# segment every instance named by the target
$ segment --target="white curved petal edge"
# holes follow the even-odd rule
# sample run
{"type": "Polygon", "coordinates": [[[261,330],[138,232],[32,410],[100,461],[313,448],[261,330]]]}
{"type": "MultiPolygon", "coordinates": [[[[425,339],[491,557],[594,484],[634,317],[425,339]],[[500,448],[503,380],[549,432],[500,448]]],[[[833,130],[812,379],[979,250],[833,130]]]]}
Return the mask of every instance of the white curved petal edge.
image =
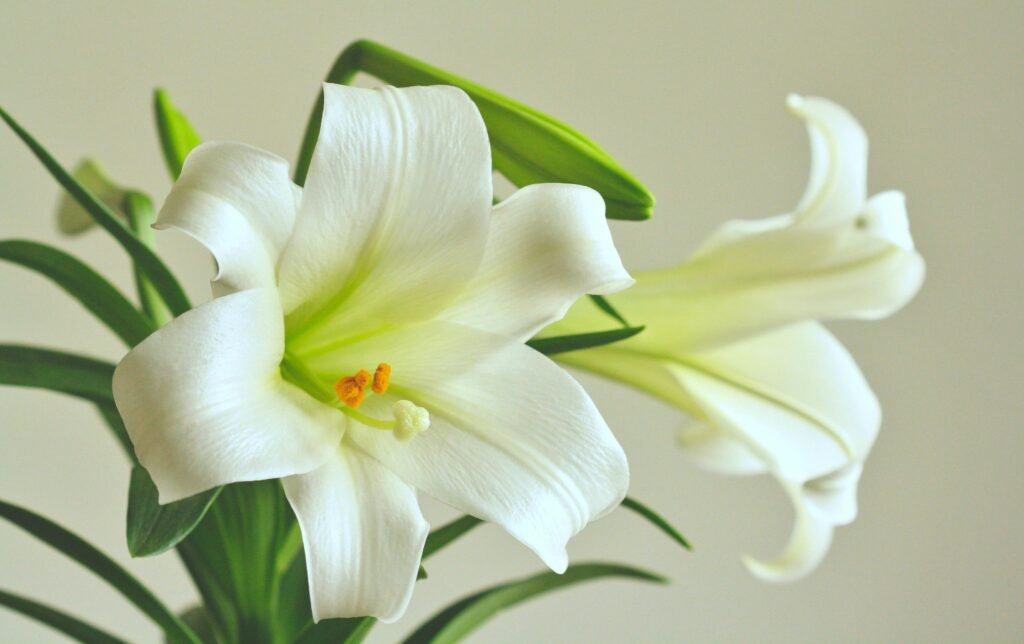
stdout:
{"type": "MultiPolygon", "coordinates": [[[[309,363],[318,373],[336,373],[335,361],[387,361],[392,367],[392,390],[430,412],[430,428],[407,442],[400,442],[389,433],[351,423],[347,436],[407,483],[466,513],[497,524],[531,549],[551,568],[560,573],[567,567],[566,542],[590,522],[617,507],[628,489],[629,473],[625,455],[587,393],[567,373],[544,356],[511,339],[446,321],[434,321],[390,331],[344,348],[337,356],[315,359],[309,363]]],[[[368,398],[363,407],[371,414],[394,403],[388,396],[368,398]]]]}
{"type": "Polygon", "coordinates": [[[857,511],[856,493],[863,463],[856,462],[827,475],[801,484],[781,481],[794,506],[794,525],[788,544],[782,552],[770,560],[764,561],[748,556],[743,558],[743,562],[751,573],[764,581],[775,582],[789,582],[799,580],[813,571],[825,557],[831,544],[835,526],[848,524],[855,519],[857,511]]]}
{"type": "Polygon", "coordinates": [[[314,621],[322,619],[373,616],[386,623],[394,622],[404,614],[411,598],[429,528],[419,509],[415,490],[373,459],[345,442],[325,464],[312,472],[282,479],[283,488],[300,524],[306,557],[311,603],[314,621]]]}
{"type": "Polygon", "coordinates": [[[113,376],[114,399],[141,464],[148,470],[156,485],[161,503],[168,503],[223,484],[242,481],[263,480],[307,472],[321,465],[334,451],[344,431],[344,417],[280,378],[280,364],[283,352],[283,317],[275,289],[251,289],[213,300],[178,317],[140,343],[121,360],[113,376]]]}
{"type": "Polygon", "coordinates": [[[764,581],[780,583],[796,581],[804,577],[814,570],[824,558],[830,547],[834,531],[833,524],[818,514],[803,501],[799,485],[784,484],[793,503],[796,515],[792,532],[788,543],[783,551],[769,560],[760,560],[748,555],[743,557],[743,563],[753,575],[764,581]]]}
{"type": "Polygon", "coordinates": [[[290,181],[287,161],[273,154],[241,143],[225,142],[208,142],[197,146],[186,159],[180,176],[173,186],[159,214],[155,229],[174,228],[187,234],[206,246],[217,261],[218,271],[213,280],[217,295],[253,288],[275,287],[277,262],[291,234],[302,191],[290,181]]]}
{"type": "Polygon", "coordinates": [[[678,444],[687,458],[703,469],[720,474],[742,476],[761,474],[768,472],[769,465],[749,448],[745,442],[705,422],[693,421],[680,430],[678,437],[678,444]]]}
{"type": "Polygon", "coordinates": [[[464,296],[442,315],[446,319],[525,341],[546,325],[563,317],[574,301],[584,294],[610,294],[629,287],[634,281],[623,266],[609,230],[603,198],[591,188],[566,184],[535,184],[521,189],[495,207],[492,214],[486,249],[480,269],[464,296]]]}
{"type": "Polygon", "coordinates": [[[863,128],[846,109],[829,100],[816,97],[804,97],[794,94],[787,97],[787,107],[806,122],[811,148],[811,164],[810,177],[805,192],[796,209],[796,220],[803,222],[813,221],[817,224],[836,223],[853,218],[865,201],[867,172],[868,140],[863,128]]]}
{"type": "Polygon", "coordinates": [[[428,319],[456,298],[476,272],[484,252],[492,195],[490,148],[485,127],[473,102],[460,89],[445,86],[365,89],[325,84],[323,117],[294,234],[280,263],[280,285],[290,332],[318,322],[321,326],[301,341],[308,346],[370,321],[396,323],[428,319]]]}

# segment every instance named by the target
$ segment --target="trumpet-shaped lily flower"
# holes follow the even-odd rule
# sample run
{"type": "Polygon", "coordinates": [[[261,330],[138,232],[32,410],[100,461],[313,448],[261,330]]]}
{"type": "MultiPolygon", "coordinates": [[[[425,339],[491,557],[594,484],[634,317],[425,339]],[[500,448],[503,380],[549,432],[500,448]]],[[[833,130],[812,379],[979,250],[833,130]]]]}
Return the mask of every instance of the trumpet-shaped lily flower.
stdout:
{"type": "Polygon", "coordinates": [[[489,142],[480,114],[462,91],[448,87],[366,90],[326,84],[322,128],[304,189],[290,182],[286,161],[261,150],[235,143],[206,143],[192,152],[159,215],[157,228],[176,227],[206,245],[218,263],[213,300],[177,318],[130,351],[114,372],[114,395],[140,461],[150,472],[164,504],[231,482],[279,478],[298,519],[305,545],[314,618],[373,615],[390,622],[402,615],[409,601],[428,529],[415,495],[419,489],[467,513],[499,524],[559,573],[567,567],[566,541],[590,521],[615,507],[624,496],[629,476],[624,454],[586,393],[561,368],[523,343],[538,330],[560,317],[580,294],[612,292],[632,284],[613,246],[599,195],[583,186],[549,184],[529,186],[493,208],[489,142]]]}
{"type": "MultiPolygon", "coordinates": [[[[836,318],[878,318],[894,312],[912,298],[923,280],[924,266],[910,236],[903,196],[893,191],[866,198],[867,139],[857,121],[841,107],[820,98],[789,97],[790,110],[806,121],[811,141],[812,173],[805,193],[794,213],[761,220],[739,220],[726,223],[681,266],[638,275],[638,285],[614,299],[614,305],[632,322],[648,326],[645,332],[618,344],[559,355],[561,361],[633,385],[686,411],[695,421],[680,434],[685,453],[706,468],[730,474],[772,473],[782,484],[795,506],[796,522],[788,547],[772,561],[745,560],[750,571],[769,580],[793,580],[811,571],[828,551],[834,526],[849,523],[856,516],[856,489],[863,463],[878,432],[881,418],[878,402],[850,355],[816,320],[836,318]]],[[[582,301],[545,333],[562,334],[595,329],[607,324],[598,308],[582,301]]]]}

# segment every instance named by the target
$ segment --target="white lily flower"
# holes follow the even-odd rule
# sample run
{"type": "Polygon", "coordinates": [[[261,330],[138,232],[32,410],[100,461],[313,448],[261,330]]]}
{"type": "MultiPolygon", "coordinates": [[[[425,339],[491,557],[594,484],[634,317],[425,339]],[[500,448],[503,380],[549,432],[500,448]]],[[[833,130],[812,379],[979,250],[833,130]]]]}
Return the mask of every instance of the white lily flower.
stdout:
{"type": "Polygon", "coordinates": [[[140,461],[152,475],[164,504],[222,484],[279,477],[300,524],[306,553],[314,618],[372,615],[389,622],[403,615],[410,598],[428,528],[417,505],[419,489],[467,513],[499,524],[559,573],[567,568],[566,541],[588,523],[618,505],[629,485],[626,457],[585,391],[559,367],[523,342],[558,317],[583,293],[610,293],[631,284],[611,240],[600,195],[582,186],[549,184],[526,187],[493,209],[490,152],[483,121],[465,93],[450,87],[367,90],[325,84],[325,110],[312,165],[304,190],[289,181],[287,163],[274,155],[236,143],[207,143],[192,151],[158,218],[157,227],[177,227],[206,245],[218,261],[214,299],[173,321],[129,352],[114,373],[114,395],[140,461]]]}
{"type": "MultiPolygon", "coordinates": [[[[825,99],[792,97],[788,101],[791,110],[806,121],[811,141],[812,164],[809,185],[795,212],[767,219],[728,221],[681,266],[639,275],[637,285],[612,302],[633,323],[648,326],[642,334],[613,345],[558,355],[560,361],[633,385],[688,412],[696,421],[682,432],[680,443],[689,456],[708,469],[730,474],[770,473],[780,481],[796,508],[796,525],[786,550],[769,562],[745,559],[749,569],[761,578],[780,581],[798,578],[814,569],[828,550],[834,526],[849,523],[856,515],[856,488],[863,464],[882,421],[878,402],[850,355],[816,320],[838,318],[878,318],[894,312],[912,298],[923,280],[924,265],[911,240],[902,194],[889,192],[866,198],[867,140],[862,128],[848,112],[825,99]]],[[[602,328],[608,321],[590,302],[581,302],[544,334],[558,335],[602,328]]]]}

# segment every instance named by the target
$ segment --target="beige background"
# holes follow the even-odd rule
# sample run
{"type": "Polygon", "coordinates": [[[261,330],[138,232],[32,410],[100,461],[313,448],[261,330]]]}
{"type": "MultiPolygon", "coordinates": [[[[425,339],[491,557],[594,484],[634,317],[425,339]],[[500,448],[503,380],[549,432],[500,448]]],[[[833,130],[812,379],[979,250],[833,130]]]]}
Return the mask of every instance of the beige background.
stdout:
{"type": "MultiPolygon", "coordinates": [[[[345,43],[369,36],[484,83],[569,121],[598,140],[651,188],[660,204],[653,222],[615,224],[619,248],[634,269],[678,262],[717,223],[729,217],[770,215],[793,207],[807,175],[804,129],[783,108],[787,91],[824,95],[847,105],[864,122],[872,141],[871,190],[898,188],[908,193],[914,235],[928,262],[929,278],[917,301],[890,321],[833,325],[862,365],[884,404],[886,421],[861,486],[861,517],[838,534],[831,554],[817,573],[798,585],[774,588],[751,579],[738,562],[741,552],[768,555],[784,543],[790,524],[788,504],[770,481],[724,479],[689,469],[672,449],[672,432],[683,420],[675,411],[618,386],[583,378],[632,457],[633,494],[665,512],[698,546],[685,554],[630,514],[619,512],[591,527],[571,545],[574,559],[614,558],[666,572],[675,582],[667,588],[612,582],[590,585],[518,608],[479,631],[476,641],[1011,641],[1022,637],[1021,484],[1022,301],[1022,215],[1024,4],[1017,2],[596,3],[590,2],[284,3],[2,2],[0,12],[0,101],[66,164],[93,155],[117,178],[162,198],[168,186],[150,117],[150,90],[164,85],[205,137],[243,140],[292,158],[319,81],[345,43]]],[[[2,388],[0,395],[0,495],[53,517],[114,554],[176,607],[185,607],[195,595],[174,556],[130,563],[123,550],[126,464],[88,405],[46,393],[2,388]]],[[[108,587],[19,531],[0,524],[0,585],[66,607],[135,641],[156,641],[156,630],[108,587]]],[[[101,232],[62,241],[52,226],[58,188],[17,140],[4,129],[0,133],[0,237],[26,237],[61,244],[130,288],[123,254],[101,232]]],[[[7,265],[0,267],[0,341],[50,344],[116,360],[122,350],[115,338],[46,281],[7,265]]],[[[374,641],[393,641],[440,606],[478,586],[538,570],[540,562],[492,527],[436,559],[403,624],[376,630],[374,641]]],[[[203,298],[209,265],[200,248],[167,232],[159,241],[196,298],[203,298]]],[[[0,641],[56,641],[52,633],[0,608],[0,641]]]]}

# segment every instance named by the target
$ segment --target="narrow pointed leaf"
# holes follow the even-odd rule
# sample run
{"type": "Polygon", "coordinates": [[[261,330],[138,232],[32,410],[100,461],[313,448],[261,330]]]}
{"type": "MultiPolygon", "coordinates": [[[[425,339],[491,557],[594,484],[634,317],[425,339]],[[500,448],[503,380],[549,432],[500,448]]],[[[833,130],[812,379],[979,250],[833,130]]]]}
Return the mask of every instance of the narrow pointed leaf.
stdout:
{"type": "Polygon", "coordinates": [[[172,179],[176,180],[180,175],[185,159],[188,155],[201,141],[189,122],[181,112],[174,105],[165,91],[159,88],[154,91],[154,109],[157,128],[161,146],[166,164],[172,179]]]}
{"type": "Polygon", "coordinates": [[[624,327],[630,327],[629,323],[626,320],[611,304],[604,296],[598,295],[589,295],[590,298],[596,306],[608,315],[620,323],[624,327]]]}
{"type": "Polygon", "coordinates": [[[643,326],[597,332],[541,338],[535,338],[527,342],[528,346],[546,355],[550,355],[600,346],[624,340],[637,334],[644,330],[643,326]]]}
{"type": "Polygon", "coordinates": [[[441,527],[430,532],[426,541],[423,552],[422,559],[426,559],[463,535],[473,528],[481,524],[481,520],[471,516],[465,515],[441,527]]]}
{"type": "Polygon", "coordinates": [[[4,606],[25,616],[35,620],[63,633],[74,640],[88,644],[125,644],[125,640],[120,639],[85,622],[56,609],[23,597],[0,590],[0,606],[4,606]]]}
{"type": "Polygon", "coordinates": [[[624,565],[603,563],[585,563],[570,566],[562,576],[549,571],[528,578],[499,585],[467,597],[448,607],[424,624],[404,641],[408,644],[424,644],[429,642],[436,644],[457,642],[503,610],[543,594],[571,585],[591,580],[610,577],[618,577],[658,583],[667,583],[666,579],[652,573],[624,565]]]}
{"type": "MultiPolygon", "coordinates": [[[[365,72],[394,86],[433,85],[453,85],[465,91],[477,106],[487,127],[491,143],[493,167],[517,186],[548,182],[573,183],[589,186],[601,193],[606,203],[608,218],[637,220],[649,218],[655,201],[647,189],[588,137],[556,119],[465,79],[374,42],[361,39],[347,47],[338,58],[327,77],[327,82],[349,84],[357,72],[365,72]]],[[[322,110],[322,94],[310,119],[296,166],[296,183],[303,184],[317,137],[322,110]]]]}
{"type": "Polygon", "coordinates": [[[76,535],[45,518],[26,509],[0,500],[0,516],[74,560],[103,579],[160,626],[170,642],[187,642],[199,644],[199,640],[175,614],[166,608],[152,592],[109,557],[76,535]]]}
{"type": "Polygon", "coordinates": [[[164,505],[159,505],[156,487],[147,471],[137,464],[132,470],[129,491],[126,534],[129,552],[133,557],[148,556],[159,554],[175,546],[190,533],[204,516],[221,491],[220,487],[176,502],[164,505]]]}
{"type": "Polygon", "coordinates": [[[0,259],[14,263],[39,273],[51,280],[80,302],[129,346],[137,345],[154,330],[152,322],[144,315],[113,286],[100,275],[78,259],[58,249],[36,242],[20,240],[0,240],[0,259]]]}
{"type": "Polygon", "coordinates": [[[51,174],[94,219],[116,239],[150,280],[170,309],[178,316],[191,308],[188,299],[173,275],[154,252],[137,238],[103,202],[76,180],[25,130],[5,111],[0,108],[0,116],[29,148],[51,174]]]}
{"type": "Polygon", "coordinates": [[[133,445],[114,403],[112,402],[101,402],[97,403],[97,408],[101,416],[112,432],[129,458],[133,463],[137,463],[133,445]]]}
{"type": "Polygon", "coordinates": [[[688,550],[692,550],[692,546],[681,533],[660,515],[636,499],[626,496],[622,503],[622,506],[635,512],[644,518],[679,544],[688,550]]]}

